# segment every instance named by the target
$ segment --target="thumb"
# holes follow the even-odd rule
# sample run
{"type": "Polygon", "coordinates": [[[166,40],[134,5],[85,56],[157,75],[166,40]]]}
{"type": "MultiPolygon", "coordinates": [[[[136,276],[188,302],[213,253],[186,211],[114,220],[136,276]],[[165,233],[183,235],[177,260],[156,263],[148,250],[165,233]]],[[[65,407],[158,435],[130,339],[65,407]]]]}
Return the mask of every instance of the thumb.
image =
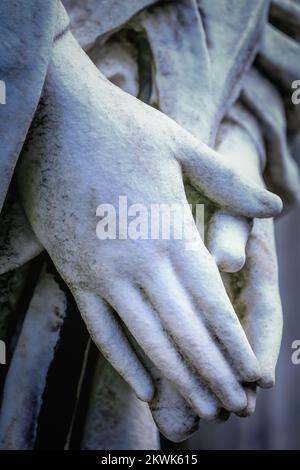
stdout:
{"type": "Polygon", "coordinates": [[[282,201],[278,196],[260,187],[245,176],[242,176],[240,171],[237,171],[230,167],[219,154],[207,146],[190,135],[189,140],[190,145],[187,149],[185,145],[184,155],[179,159],[181,163],[184,174],[193,186],[220,207],[225,208],[230,212],[250,218],[268,218],[278,216],[282,209],[282,201]]]}
{"type": "Polygon", "coordinates": [[[215,260],[220,271],[231,273],[240,271],[244,266],[246,259],[246,246],[252,226],[251,222],[247,218],[233,216],[221,210],[217,210],[212,216],[209,222],[207,233],[207,248],[215,260]]]}

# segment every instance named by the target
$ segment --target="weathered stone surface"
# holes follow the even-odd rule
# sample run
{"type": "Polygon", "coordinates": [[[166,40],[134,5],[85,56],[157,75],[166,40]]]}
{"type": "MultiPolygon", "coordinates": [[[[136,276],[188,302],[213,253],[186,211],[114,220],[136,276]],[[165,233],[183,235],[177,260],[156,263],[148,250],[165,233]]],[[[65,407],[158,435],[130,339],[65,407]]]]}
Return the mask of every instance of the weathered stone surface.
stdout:
{"type": "MultiPolygon", "coordinates": [[[[45,248],[72,292],[93,339],[108,362],[99,361],[91,390],[82,448],[157,448],[156,430],[148,409],[163,434],[176,442],[187,438],[203,419],[226,419],[231,411],[243,417],[254,413],[257,387],[270,387],[274,382],[282,325],[272,220],[265,220],[280,213],[281,201],[265,190],[264,169],[267,183],[290,200],[298,199],[299,176],[290,154],[299,155],[298,114],[289,112],[286,120],[282,99],[275,86],[280,84],[286,97],[290,80],[297,78],[297,65],[291,63],[298,53],[297,8],[275,0],[270,18],[285,19],[285,33],[267,23],[268,2],[257,2],[225,1],[188,0],[157,2],[150,0],[121,1],[67,0],[73,34],[88,53],[87,57],[68,29],[68,19],[59,1],[57,18],[54,1],[37,16],[39,1],[34,0],[25,15],[24,28],[20,32],[4,17],[9,55],[5,51],[2,62],[10,74],[18,66],[7,113],[8,123],[17,122],[14,130],[4,134],[3,198],[7,191],[18,155],[34,113],[35,117],[16,173],[20,203],[8,199],[0,220],[2,273],[21,265],[45,248]],[[183,240],[98,240],[96,236],[96,207],[103,202],[117,205],[119,195],[126,195],[130,203],[171,203],[202,202],[206,203],[208,224],[206,247],[198,234],[196,251],[186,252],[183,240]],[[253,69],[248,72],[260,47],[260,63],[269,80],[253,69]],[[21,104],[19,118],[13,117],[23,89],[29,94],[21,104]],[[18,72],[30,69],[31,91],[18,72]],[[25,56],[20,55],[19,39],[25,46],[25,56]],[[135,96],[158,108],[160,112],[137,100],[135,96]],[[282,53],[282,59],[275,52],[273,42],[282,53]],[[150,405],[137,400],[127,382],[139,398],[150,405]],[[43,82],[43,94],[36,110],[43,82]]],[[[23,324],[5,384],[0,422],[2,448],[32,448],[36,435],[36,423],[48,369],[64,318],[65,298],[51,275],[43,272],[23,324]],[[46,316],[42,299],[53,296],[46,316]],[[34,343],[35,334],[39,334],[43,342],[34,343]],[[23,391],[16,397],[16,385],[23,391]]],[[[23,15],[19,2],[15,1],[18,22],[23,15]]],[[[5,1],[5,15],[11,8],[5,1]]],[[[1,322],[6,324],[7,308],[1,322]]],[[[190,213],[189,224],[195,226],[190,213]]]]}
{"type": "Polygon", "coordinates": [[[35,443],[38,416],[46,383],[47,375],[59,338],[61,327],[64,321],[66,310],[66,300],[65,296],[51,274],[43,271],[35,290],[10,364],[5,383],[1,405],[0,422],[0,445],[2,449],[21,450],[32,449],[35,443]]]}
{"type": "Polygon", "coordinates": [[[13,173],[19,155],[39,100],[47,69],[52,48],[54,31],[57,18],[57,1],[31,0],[24,9],[24,2],[20,0],[2,0],[0,7],[1,26],[0,47],[0,64],[1,78],[6,84],[6,105],[0,105],[0,117],[1,125],[0,132],[1,148],[0,171],[0,210],[1,210],[13,173]]]}

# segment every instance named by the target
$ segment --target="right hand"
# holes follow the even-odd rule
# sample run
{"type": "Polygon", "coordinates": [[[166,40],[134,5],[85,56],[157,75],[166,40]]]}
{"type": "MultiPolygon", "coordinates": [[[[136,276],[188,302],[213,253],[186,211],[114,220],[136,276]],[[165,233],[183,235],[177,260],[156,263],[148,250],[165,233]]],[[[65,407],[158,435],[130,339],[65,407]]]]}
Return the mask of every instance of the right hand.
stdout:
{"type": "Polygon", "coordinates": [[[222,158],[164,115],[123,92],[103,78],[68,31],[55,45],[41,104],[35,119],[18,170],[20,197],[34,232],[51,257],[57,269],[71,290],[93,339],[108,360],[131,385],[142,400],[150,401],[154,393],[152,380],[132,349],[124,332],[125,325],[144,352],[166,378],[170,380],[199,416],[209,419],[216,417],[221,406],[237,413],[246,407],[247,399],[241,383],[257,381],[260,377],[259,365],[226,293],[216,264],[199,237],[196,251],[189,252],[184,249],[185,240],[97,240],[95,210],[100,203],[116,205],[120,195],[126,195],[129,203],[141,203],[149,207],[150,203],[186,204],[182,173],[200,191],[214,203],[246,217],[271,217],[281,211],[281,202],[278,197],[256,186],[221,162],[222,158]]]}

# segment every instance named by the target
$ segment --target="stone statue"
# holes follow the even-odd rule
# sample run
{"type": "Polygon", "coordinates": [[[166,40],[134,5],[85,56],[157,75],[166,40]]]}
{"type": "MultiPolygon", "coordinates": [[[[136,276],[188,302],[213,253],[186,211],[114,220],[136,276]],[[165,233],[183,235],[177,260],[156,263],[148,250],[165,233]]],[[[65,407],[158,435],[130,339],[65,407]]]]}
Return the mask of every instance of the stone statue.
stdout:
{"type": "MultiPolygon", "coordinates": [[[[288,103],[292,82],[300,77],[298,61],[300,10],[298,2],[221,0],[128,1],[112,0],[65,0],[66,13],[60,1],[30,0],[26,14],[20,0],[3,1],[0,8],[3,25],[0,70],[7,87],[6,105],[1,105],[1,196],[3,204],[0,221],[1,295],[0,338],[8,344],[8,365],[3,374],[0,419],[0,448],[15,449],[51,448],[118,449],[158,448],[157,429],[172,441],[182,441],[197,429],[200,420],[226,420],[232,412],[244,417],[254,413],[258,387],[267,388],[273,386],[282,328],[273,220],[283,209],[299,199],[299,174],[294,158],[299,150],[299,111],[288,103]],[[126,196],[130,204],[205,204],[204,241],[197,231],[193,251],[185,250],[186,239],[97,239],[97,206],[102,203],[117,206],[119,196],[126,196]],[[68,376],[69,382],[64,396],[69,405],[54,402],[68,376]],[[61,427],[56,436],[51,435],[51,424],[61,427]]],[[[194,215],[190,211],[184,222],[195,233],[194,215]]]]}

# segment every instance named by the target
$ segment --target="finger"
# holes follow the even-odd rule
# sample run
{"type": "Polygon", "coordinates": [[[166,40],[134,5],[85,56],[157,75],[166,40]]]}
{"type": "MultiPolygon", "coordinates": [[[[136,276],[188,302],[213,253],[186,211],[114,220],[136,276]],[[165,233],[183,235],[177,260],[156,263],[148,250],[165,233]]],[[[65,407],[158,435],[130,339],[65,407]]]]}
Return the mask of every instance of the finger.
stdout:
{"type": "Polygon", "coordinates": [[[153,382],[151,378],[135,354],[116,319],[112,310],[105,302],[92,293],[79,291],[73,293],[79,309],[84,319],[91,336],[104,356],[119,373],[131,386],[134,390],[137,396],[143,401],[149,401],[153,398],[154,392],[153,382]]]}
{"type": "Polygon", "coordinates": [[[235,410],[244,408],[246,405],[246,398],[242,388],[224,357],[220,349],[215,344],[215,339],[211,337],[206,327],[201,320],[199,315],[194,309],[188,296],[175,275],[171,266],[166,264],[150,279],[149,277],[145,282],[145,291],[148,295],[153,306],[158,313],[160,317],[164,327],[174,339],[180,350],[182,355],[190,361],[193,367],[210,388],[217,396],[228,410],[235,410]]]}
{"type": "MultiPolygon", "coordinates": [[[[170,440],[176,442],[180,442],[188,438],[198,429],[200,422],[199,418],[195,412],[184,399],[171,382],[164,378],[160,372],[149,359],[141,349],[132,336],[128,332],[130,341],[142,362],[150,372],[155,384],[156,393],[154,398],[149,405],[153,418],[162,434],[170,440]],[[172,420],[170,422],[170,416],[172,416],[172,420]]],[[[220,408],[215,418],[215,423],[227,421],[231,413],[223,408],[220,408]]]]}
{"type": "Polygon", "coordinates": [[[214,397],[189,368],[187,363],[183,360],[179,352],[176,348],[173,342],[167,335],[162,326],[157,314],[142,296],[138,289],[132,286],[129,282],[119,281],[110,292],[109,301],[113,307],[118,313],[132,335],[148,357],[167,379],[170,380],[199,416],[205,419],[214,419],[218,413],[219,403],[216,397],[214,397]]]}
{"type": "Polygon", "coordinates": [[[155,422],[161,433],[170,440],[174,442],[180,442],[191,436],[198,428],[200,420],[198,415],[184,399],[171,382],[164,377],[159,369],[153,364],[140,347],[130,333],[127,331],[130,342],[147,370],[151,373],[155,386],[155,395],[149,404],[150,411],[155,422]]]}
{"type": "Polygon", "coordinates": [[[260,285],[256,290],[262,295],[259,299],[257,296],[251,305],[251,312],[247,312],[242,322],[247,336],[260,365],[261,377],[257,384],[264,388],[271,388],[275,382],[275,371],[279,353],[282,333],[282,310],[279,295],[272,290],[266,293],[265,289],[270,289],[271,285],[267,285],[261,280],[260,285]]]}
{"type": "Polygon", "coordinates": [[[182,273],[182,282],[193,297],[197,310],[201,312],[205,318],[206,323],[210,327],[221,343],[229,359],[239,375],[242,382],[252,382],[260,379],[260,370],[259,365],[248,341],[245,333],[232,306],[224,287],[219,271],[214,261],[201,241],[200,240],[198,248],[192,252],[182,249],[173,251],[172,255],[175,268],[182,273]]]}
{"type": "MultiPolygon", "coordinates": [[[[263,140],[260,129],[256,120],[241,104],[237,104],[230,109],[229,117],[229,121],[225,121],[220,128],[218,135],[218,150],[222,159],[228,163],[228,165],[236,169],[241,175],[246,174],[255,182],[264,187],[261,178],[261,173],[264,165],[265,159],[263,140]]],[[[215,260],[220,270],[226,272],[237,272],[242,268],[245,262],[246,258],[245,250],[252,225],[249,220],[243,217],[235,217],[230,214],[220,210],[214,214],[210,220],[207,235],[207,246],[215,260]]]]}
{"type": "Polygon", "coordinates": [[[169,381],[157,374],[156,389],[157,391],[154,398],[149,406],[154,420],[162,434],[170,440],[174,442],[180,442],[187,439],[189,437],[198,429],[200,420],[193,410],[169,381]],[[172,423],[170,423],[170,416],[172,416],[172,423]]]}
{"type": "Polygon", "coordinates": [[[231,272],[231,273],[240,271],[244,265],[246,260],[246,246],[251,228],[251,224],[247,218],[230,215],[220,210],[215,212],[210,220],[207,235],[207,247],[220,270],[226,272],[231,272]]]}
{"type": "Polygon", "coordinates": [[[279,291],[278,278],[278,272],[273,224],[272,220],[255,220],[253,230],[250,237],[247,249],[247,261],[245,267],[241,273],[243,273],[243,277],[242,281],[244,286],[234,303],[237,312],[240,316],[243,327],[255,354],[259,362],[261,371],[261,378],[258,383],[261,387],[268,388],[274,384],[275,380],[275,370],[280,348],[282,329],[282,309],[279,291]]]}
{"type": "Polygon", "coordinates": [[[246,417],[251,416],[255,412],[257,397],[257,388],[255,384],[246,384],[245,387],[245,391],[247,398],[247,405],[245,409],[238,413],[236,414],[240,417],[246,417]]]}
{"type": "MultiPolygon", "coordinates": [[[[238,171],[232,168],[224,161],[222,161],[222,156],[191,136],[189,136],[190,143],[189,147],[185,146],[185,153],[181,160],[184,173],[194,187],[222,208],[226,208],[230,212],[252,218],[266,218],[278,216],[282,209],[282,203],[280,198],[274,194],[260,187],[244,176],[240,175],[238,171]]],[[[178,134],[184,134],[182,128],[178,134]]],[[[183,149],[185,144],[182,144],[183,149]]]]}
{"type": "MultiPolygon", "coordinates": [[[[152,377],[154,377],[156,391],[154,399],[149,404],[153,418],[162,434],[170,440],[174,442],[180,442],[185,440],[198,430],[200,421],[198,416],[183,398],[173,385],[161,375],[160,371],[157,369],[146,360],[147,367],[151,372],[152,377]],[[172,421],[170,424],[170,416],[172,416],[172,421]]],[[[230,412],[224,408],[220,408],[213,422],[220,423],[227,421],[230,416],[230,412]]],[[[144,362],[144,357],[142,361],[144,362]]]]}

